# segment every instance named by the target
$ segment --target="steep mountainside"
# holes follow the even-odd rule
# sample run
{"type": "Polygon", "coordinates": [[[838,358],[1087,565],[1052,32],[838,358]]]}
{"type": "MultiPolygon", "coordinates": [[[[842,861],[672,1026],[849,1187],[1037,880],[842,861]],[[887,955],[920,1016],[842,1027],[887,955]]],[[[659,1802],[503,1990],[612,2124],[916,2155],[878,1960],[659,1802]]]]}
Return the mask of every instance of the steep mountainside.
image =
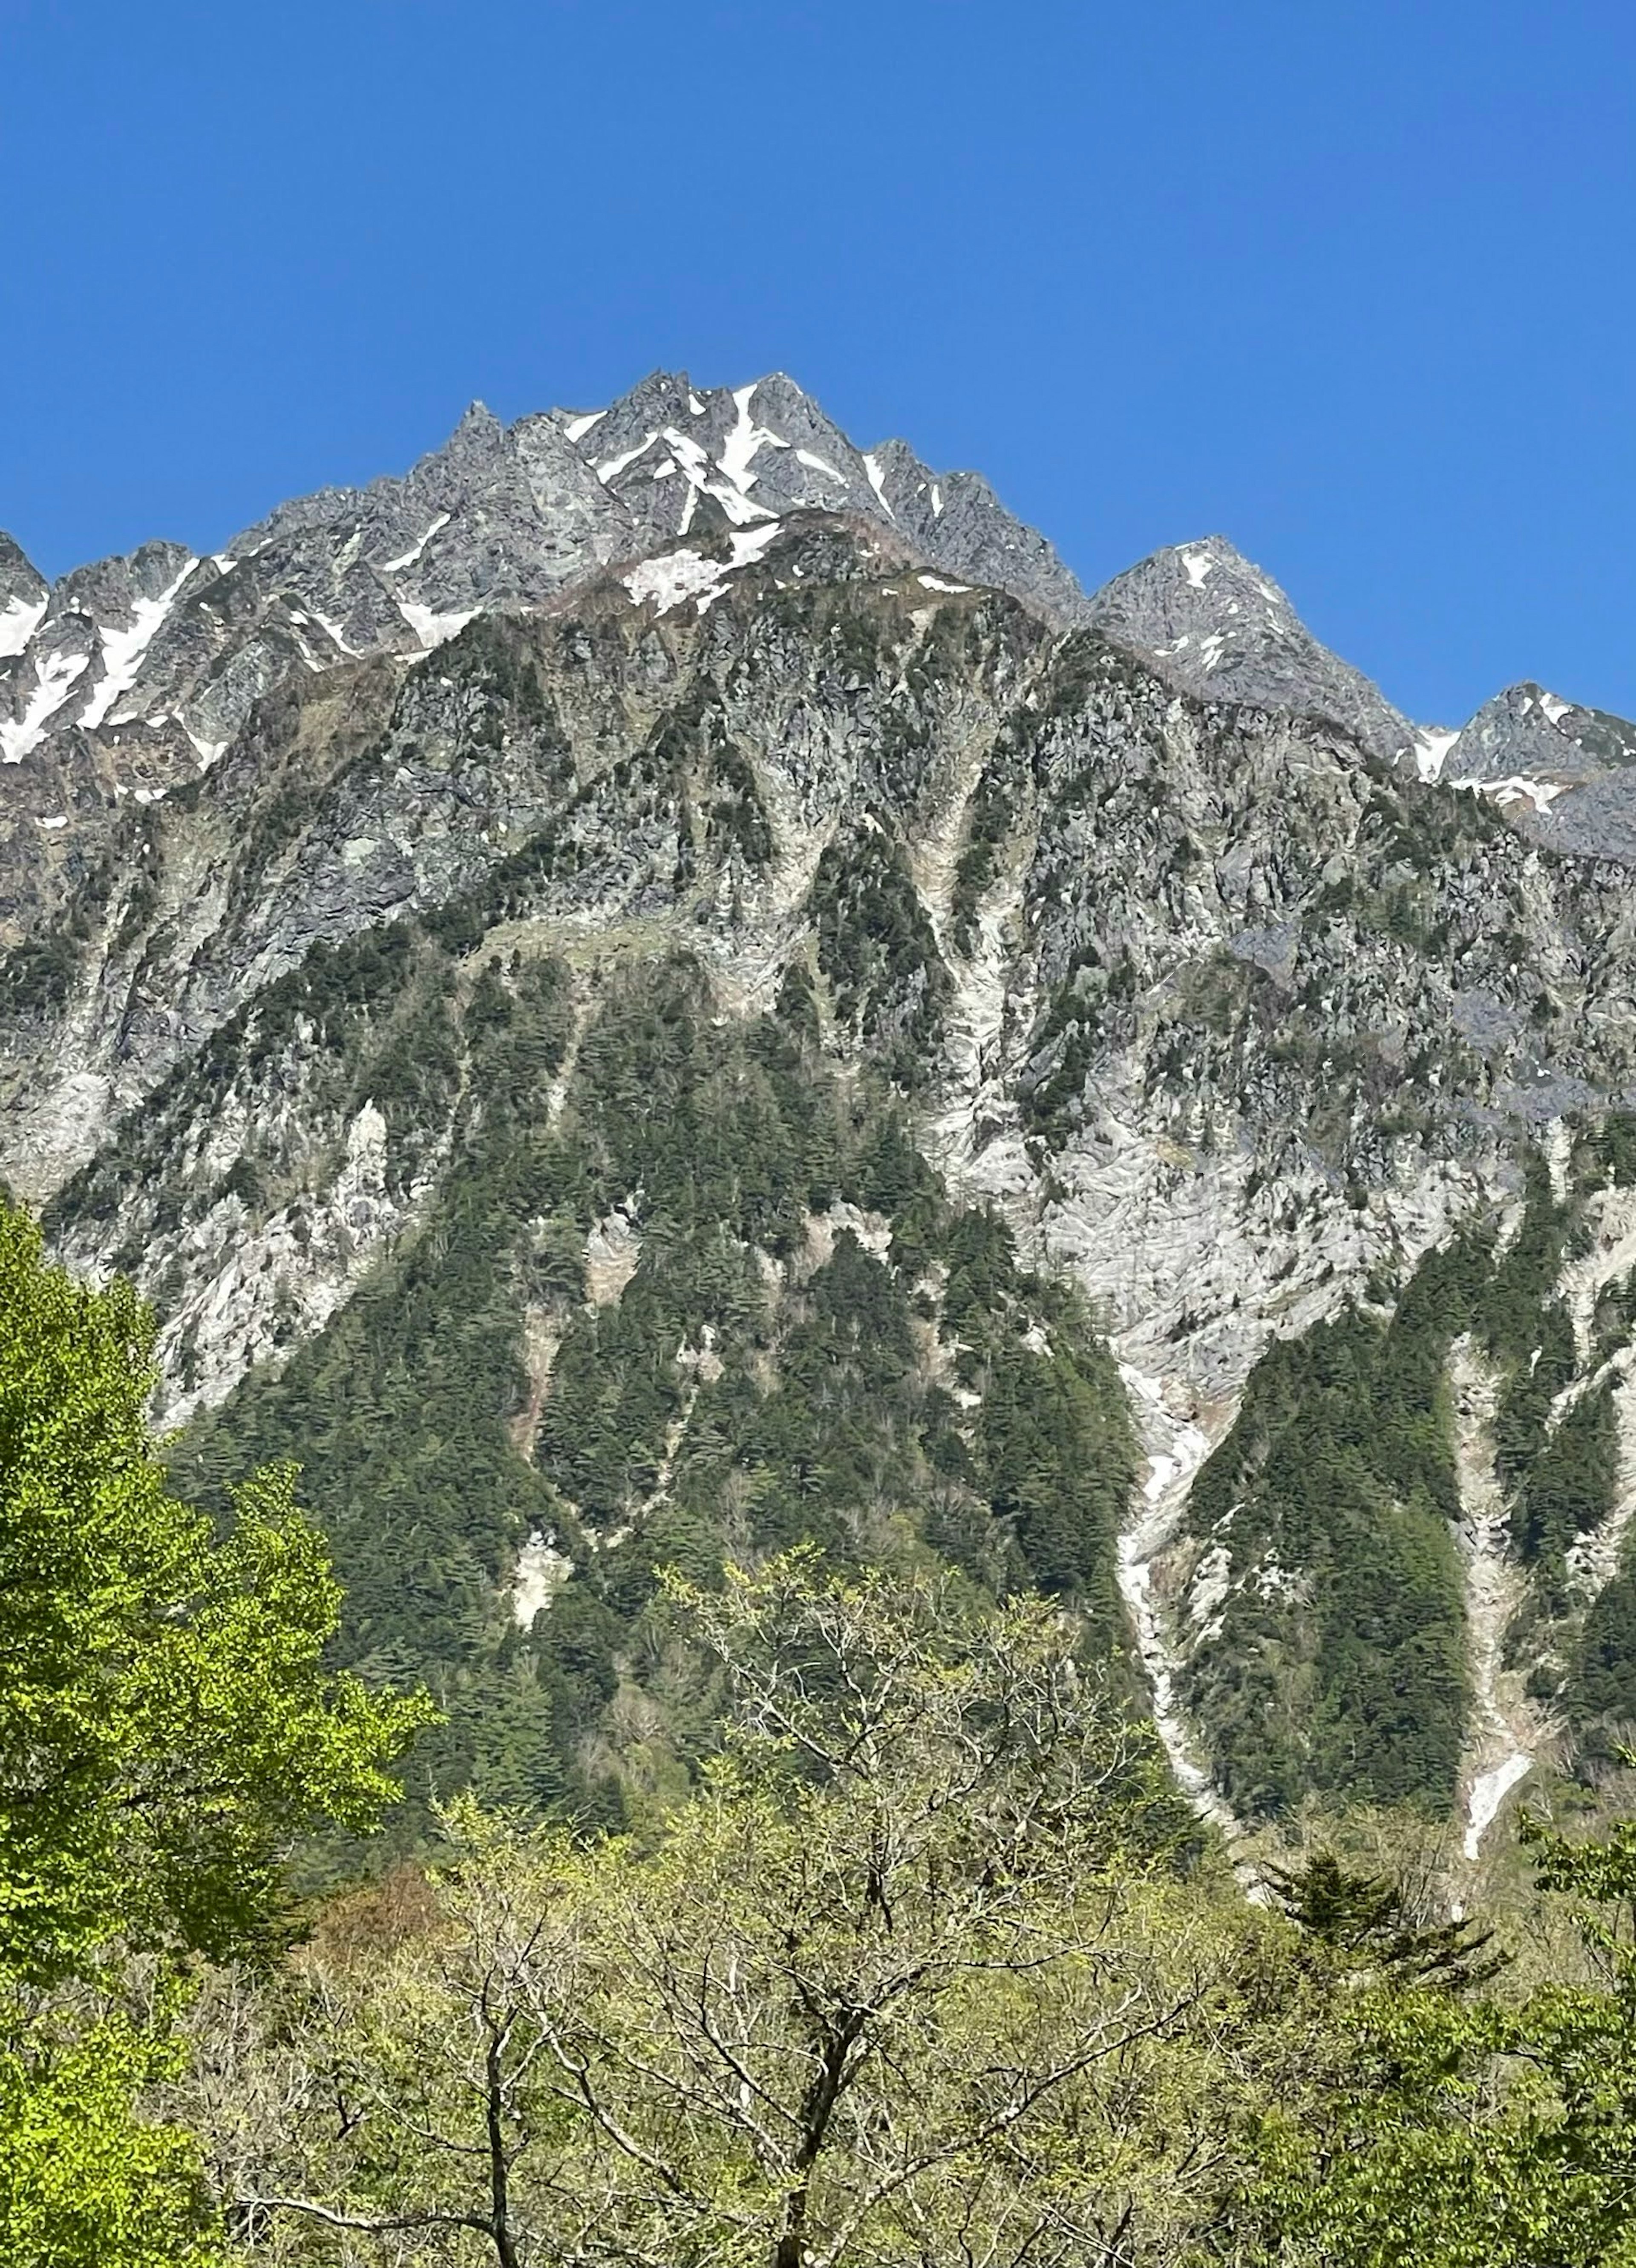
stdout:
{"type": "Polygon", "coordinates": [[[1625,1397],[1636,1315],[1636,1000],[1622,843],[1541,834],[1617,769],[1630,728],[1574,711],[1581,769],[1559,799],[1514,794],[1562,704],[1508,695],[1456,739],[1417,729],[1307,634],[1281,593],[1217,539],[1158,555],[1091,599],[973,475],[933,476],[899,444],[862,456],[787,379],[711,394],[657,376],[610,409],[498,423],[478,412],[405,479],[290,504],[212,562],[161,545],[46,586],[0,549],[0,831],[2,1168],[76,1265],[130,1270],[156,1304],[179,1462],[209,1492],[258,1456],[297,1454],[350,1587],[349,1653],[378,1675],[429,1675],[451,1711],[427,1769],[533,1796],[630,1803],[685,1768],[703,1705],[668,1643],[655,1571],[811,1536],[837,1554],[934,1550],[994,1589],[1028,1580],[1071,1596],[1145,1677],[1182,1780],[1215,1816],[1262,1816],[1314,1792],[1462,1806],[1472,1840],[1523,1771],[1597,1768],[1636,1703],[1636,1412],[1625,1397]]]}

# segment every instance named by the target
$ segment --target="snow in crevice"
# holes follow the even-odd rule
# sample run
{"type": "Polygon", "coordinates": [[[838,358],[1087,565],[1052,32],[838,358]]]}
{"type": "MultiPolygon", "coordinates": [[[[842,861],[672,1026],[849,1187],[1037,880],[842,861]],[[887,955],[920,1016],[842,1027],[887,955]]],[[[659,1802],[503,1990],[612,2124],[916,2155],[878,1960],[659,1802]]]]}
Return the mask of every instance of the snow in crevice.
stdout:
{"type": "Polygon", "coordinates": [[[1417,772],[1421,782],[1431,783],[1439,779],[1450,748],[1460,737],[1460,731],[1436,727],[1425,727],[1418,733],[1414,745],[1417,772]]]}
{"type": "Polygon", "coordinates": [[[574,1562],[557,1548],[554,1534],[533,1531],[519,1550],[514,1573],[512,1596],[512,1616],[518,1628],[528,1631],[539,1613],[547,1610],[555,1594],[569,1580],[574,1571],[574,1562]]]}
{"type": "Polygon", "coordinates": [[[1522,800],[1530,801],[1537,814],[1542,813],[1553,799],[1566,791],[1567,783],[1543,781],[1521,775],[1514,775],[1503,779],[1494,780],[1463,777],[1454,779],[1449,784],[1456,788],[1478,791],[1502,806],[1522,800]]]}
{"type": "Polygon", "coordinates": [[[44,596],[35,604],[13,595],[0,610],[0,659],[8,659],[23,652],[48,608],[48,596],[44,596]]]}
{"type": "Polygon", "coordinates": [[[583,438],[607,413],[605,409],[576,416],[567,420],[562,429],[567,438],[576,445],[583,438]]]}
{"type": "Polygon", "coordinates": [[[1539,698],[1539,706],[1548,722],[1553,725],[1558,725],[1564,717],[1571,713],[1574,705],[1549,693],[1542,693],[1539,698]]]}
{"type": "Polygon", "coordinates": [[[1216,563],[1207,553],[1184,549],[1179,553],[1190,587],[1202,589],[1216,563]]]}
{"type": "Polygon", "coordinates": [[[88,666],[88,656],[58,652],[41,659],[35,666],[35,687],[20,718],[0,721],[0,762],[17,763],[32,753],[44,737],[48,721],[67,701],[74,685],[88,666]]]}
{"type": "Polygon", "coordinates": [[[137,599],[133,605],[134,622],[125,630],[103,628],[99,631],[103,652],[104,673],[77,722],[86,730],[98,729],[114,706],[134,682],[149,646],[170,611],[180,591],[200,563],[190,558],[172,584],[154,600],[137,599]]]}
{"type": "MultiPolygon", "coordinates": [[[[342,655],[352,656],[356,651],[348,644],[341,625],[313,608],[312,619],[325,630],[342,655]]],[[[305,618],[292,615],[292,619],[301,620],[305,618]]]]}
{"type": "Polygon", "coordinates": [[[648,434],[643,440],[631,448],[596,465],[595,469],[598,478],[605,484],[614,479],[623,470],[640,458],[660,437],[655,431],[648,434]]]}
{"type": "Polygon", "coordinates": [[[1178,1534],[1191,1486],[1211,1448],[1210,1439],[1199,1425],[1172,1413],[1162,1381],[1122,1362],[1119,1367],[1148,1462],[1139,1500],[1118,1540],[1117,1578],[1138,1653],[1151,1689],[1155,1726],[1177,1783],[1197,1814],[1230,1837],[1237,1833],[1237,1822],[1194,1749],[1192,1733],[1183,1716],[1175,1687],[1182,1657],[1155,1589],[1156,1565],[1178,1534]]]}
{"type": "Polygon", "coordinates": [[[847,476],[817,454],[803,449],[797,448],[795,453],[798,461],[824,476],[843,485],[847,485],[847,476]]]}
{"type": "Polygon", "coordinates": [[[732,398],[738,412],[737,423],[723,442],[719,464],[721,471],[736,490],[745,496],[755,476],[750,468],[754,457],[764,447],[787,448],[790,445],[782,438],[754,423],[750,406],[756,388],[753,383],[733,391],[732,398]]]}
{"type": "Polygon", "coordinates": [[[895,522],[895,514],[884,493],[884,475],[877,457],[870,453],[865,453],[862,460],[870,485],[888,519],[895,522]]]}
{"type": "Polygon", "coordinates": [[[208,770],[218,761],[230,744],[229,739],[212,740],[195,734],[184,723],[183,729],[199,760],[201,772],[208,770]]]}
{"type": "Polygon", "coordinates": [[[420,537],[407,552],[396,557],[381,563],[380,572],[395,573],[414,564],[418,561],[429,542],[442,528],[449,524],[451,515],[446,511],[437,515],[420,537]]]}
{"type": "Polygon", "coordinates": [[[1471,1710],[1462,1772],[1464,1859],[1474,1864],[1509,1792],[1530,1773],[1545,1731],[1516,1674],[1504,1668],[1505,1635],[1522,1600],[1523,1579],[1509,1551],[1509,1518],[1496,1470],[1493,1427],[1499,1392],[1498,1373],[1464,1336],[1451,1348],[1448,1372],[1455,1402],[1455,1448],[1461,1509],[1456,1536],[1463,1569],[1471,1710]]]}
{"type": "Polygon", "coordinates": [[[620,579],[635,605],[652,601],[661,615],[692,600],[701,615],[726,588],[724,578],[759,558],[780,531],[781,522],[775,519],[751,529],[735,529],[730,535],[730,557],[725,562],[710,558],[689,547],[644,562],[620,579]]]}
{"type": "Polygon", "coordinates": [[[474,608],[441,613],[425,606],[400,598],[396,601],[400,612],[415,633],[423,652],[429,652],[455,637],[474,618],[478,610],[474,608]]]}
{"type": "Polygon", "coordinates": [[[917,580],[924,588],[945,593],[961,594],[969,593],[973,586],[939,578],[934,575],[923,572],[917,575],[917,580]]]}
{"type": "Polygon", "coordinates": [[[699,495],[710,495],[721,506],[724,516],[736,526],[774,519],[766,508],[753,502],[718,467],[697,441],[673,427],[664,428],[663,438],[672,453],[677,466],[689,484],[689,492],[679,533],[686,533],[691,524],[699,495]]]}

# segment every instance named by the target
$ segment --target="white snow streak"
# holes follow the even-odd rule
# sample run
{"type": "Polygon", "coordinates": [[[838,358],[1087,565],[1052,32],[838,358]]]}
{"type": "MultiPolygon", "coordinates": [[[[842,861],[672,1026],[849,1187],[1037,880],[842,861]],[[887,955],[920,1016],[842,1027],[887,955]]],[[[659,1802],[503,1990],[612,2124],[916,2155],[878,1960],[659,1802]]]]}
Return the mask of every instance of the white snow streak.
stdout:
{"type": "MultiPolygon", "coordinates": [[[[200,761],[201,772],[209,770],[219,759],[230,744],[227,739],[213,741],[196,735],[184,724],[183,730],[200,761]]],[[[164,790],[158,791],[152,795],[139,788],[136,792],[139,800],[154,799],[154,795],[162,794],[164,790]]]]}
{"type": "Polygon", "coordinates": [[[578,443],[607,413],[605,409],[597,411],[576,416],[568,420],[562,429],[567,438],[572,443],[578,443]]]}
{"type": "Polygon", "coordinates": [[[1464,1840],[1464,1854],[1468,1862],[1478,1860],[1484,1835],[1495,1818],[1507,1794],[1533,1768],[1530,1756],[1515,1752],[1473,1781],[1468,1801],[1468,1823],[1464,1840]]]}
{"type": "Polygon", "coordinates": [[[1138,1653],[1152,1689],[1155,1725],[1178,1784],[1199,1815],[1230,1831],[1232,1817],[1204,1768],[1197,1762],[1175,1692],[1176,1656],[1154,1594],[1153,1565],[1176,1533],[1192,1480],[1210,1448],[1208,1438],[1198,1425],[1175,1418],[1165,1404],[1161,1381],[1121,1362],[1119,1367],[1141,1432],[1166,1441],[1167,1448],[1149,1447],[1148,1475],[1141,1489],[1144,1508],[1118,1538],[1117,1581],[1130,1617],[1138,1653]]]}
{"type": "Polygon", "coordinates": [[[66,814],[55,814],[48,816],[40,817],[38,821],[42,829],[55,831],[66,828],[69,822],[66,814]]]}
{"type": "Polygon", "coordinates": [[[943,510],[943,501],[939,485],[935,482],[931,485],[930,495],[933,512],[935,516],[941,516],[943,510]]]}
{"type": "Polygon", "coordinates": [[[865,453],[862,459],[870,484],[888,518],[895,522],[895,515],[884,493],[884,475],[877,459],[873,453],[865,453]]]}
{"type": "Polygon", "coordinates": [[[429,526],[408,551],[395,558],[381,563],[380,572],[394,573],[413,564],[419,559],[430,539],[448,524],[451,516],[447,511],[437,516],[429,526]]]}
{"type": "Polygon", "coordinates": [[[797,448],[795,453],[798,461],[825,476],[843,485],[847,484],[847,476],[826,461],[811,452],[797,448]]]}
{"type": "Polygon", "coordinates": [[[774,517],[766,508],[751,501],[727,473],[725,462],[718,468],[698,442],[673,427],[666,427],[663,435],[689,486],[690,493],[679,532],[686,534],[691,523],[699,494],[708,495],[720,504],[726,517],[738,526],[753,520],[772,520],[774,517]]]}
{"type": "Polygon", "coordinates": [[[415,632],[423,651],[430,651],[456,636],[474,618],[478,609],[439,613],[425,606],[400,599],[397,602],[400,612],[415,632]]]}
{"type": "Polygon", "coordinates": [[[745,495],[755,476],[749,468],[754,457],[763,446],[787,447],[790,445],[781,438],[753,423],[750,406],[755,389],[754,383],[734,391],[732,397],[738,411],[737,422],[724,441],[719,463],[722,473],[741,494],[745,495]]]}
{"type": "Polygon", "coordinates": [[[1515,774],[1502,780],[1492,781],[1465,777],[1454,780],[1451,784],[1459,788],[1475,789],[1502,806],[1526,799],[1531,802],[1536,813],[1543,813],[1551,801],[1566,791],[1567,783],[1542,781],[1515,774]]]}
{"type": "Polygon", "coordinates": [[[1430,783],[1439,779],[1449,750],[1460,736],[1459,731],[1429,726],[1422,729],[1414,743],[1417,773],[1422,782],[1430,783]]]}
{"type": "Polygon", "coordinates": [[[0,660],[23,652],[48,608],[48,595],[33,605],[14,595],[0,611],[0,660]]]}
{"type": "Polygon", "coordinates": [[[598,479],[605,484],[616,477],[620,471],[641,457],[659,438],[657,431],[649,433],[640,444],[597,465],[595,468],[598,479]]]}
{"type": "MultiPolygon", "coordinates": [[[[348,645],[340,626],[333,621],[314,609],[312,618],[326,631],[343,655],[350,655],[356,651],[348,645]]],[[[306,620],[304,616],[291,615],[294,620],[306,620]]]]}
{"type": "Polygon", "coordinates": [[[621,579],[635,605],[652,600],[661,615],[689,600],[694,600],[701,615],[725,589],[724,577],[757,560],[779,532],[780,522],[774,519],[760,526],[731,534],[731,557],[727,563],[710,559],[689,547],[643,563],[621,579]]]}
{"type": "Polygon", "coordinates": [[[946,581],[928,573],[919,573],[916,578],[922,586],[928,589],[948,593],[964,593],[969,592],[972,586],[953,582],[946,581]]]}
{"type": "Polygon", "coordinates": [[[1561,718],[1569,713],[1574,704],[1569,703],[1549,693],[1540,695],[1539,706],[1549,722],[1553,725],[1559,724],[1561,718]]]}
{"type": "Polygon", "coordinates": [[[47,723],[67,699],[74,682],[88,667],[88,658],[57,652],[36,664],[36,688],[20,719],[0,722],[0,762],[15,764],[30,754],[44,736],[47,723]]]}
{"type": "Polygon", "coordinates": [[[191,558],[171,585],[154,600],[137,599],[133,605],[134,622],[128,630],[99,629],[105,673],[78,720],[84,729],[93,730],[101,725],[114,704],[133,684],[149,645],[171,609],[178,593],[200,563],[191,558]]]}

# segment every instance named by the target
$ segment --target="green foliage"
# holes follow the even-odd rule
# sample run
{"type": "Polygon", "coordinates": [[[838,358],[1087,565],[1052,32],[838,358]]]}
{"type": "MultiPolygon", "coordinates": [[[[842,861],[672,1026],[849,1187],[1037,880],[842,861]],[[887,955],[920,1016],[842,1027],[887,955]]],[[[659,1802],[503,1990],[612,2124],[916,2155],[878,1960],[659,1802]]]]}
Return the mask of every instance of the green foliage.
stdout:
{"type": "Polygon", "coordinates": [[[969,806],[966,839],[957,865],[951,906],[953,939],[957,951],[969,958],[975,942],[977,910],[998,869],[1000,847],[1009,834],[1016,814],[1016,787],[998,750],[983,770],[969,806]]]}
{"type": "Polygon", "coordinates": [[[698,968],[684,960],[640,965],[599,986],[561,1096],[553,1095],[574,1018],[566,972],[553,966],[488,967],[470,991],[456,1039],[466,1080],[447,1174],[425,1227],[276,1378],[253,1378],[180,1448],[177,1469],[216,1502],[245,1464],[276,1450],[298,1456],[348,1593],[338,1655],[372,1681],[411,1671],[434,1686],[448,1722],[417,1746],[410,1834],[436,1795],[466,1785],[537,1808],[607,1810],[603,1714],[622,1680],[671,1680],[653,1713],[685,1749],[703,1737],[694,1703],[657,1663],[650,1621],[659,1570],[678,1564],[703,1581],[730,1556],[816,1540],[838,1563],[932,1544],[993,1589],[1038,1580],[1087,1609],[1101,1648],[1117,1637],[1112,1541],[1135,1462],[1118,1373],[1081,1306],[1018,1269],[1007,1231],[984,1216],[956,1215],[879,1079],[843,1080],[820,1055],[811,984],[787,977],[777,1014],[747,1025],[721,1019],[698,968]],[[529,1534],[554,1536],[574,1572],[529,1634],[510,1626],[507,1590],[517,1552],[529,1534]],[[635,1265],[588,1301],[587,1241],[603,1222],[635,1265]],[[531,1377],[521,1359],[525,1302],[553,1349],[548,1379],[531,1377]],[[940,1367],[958,1368],[965,1407],[933,1378],[940,1367]]]}
{"type": "Polygon", "coordinates": [[[24,2023],[0,2050],[0,2268],[211,2268],[226,2258],[196,2137],[180,2123],[147,2118],[136,2107],[143,2094],[177,2076],[181,2066],[180,2043],[169,2030],[117,2010],[88,2013],[27,2004],[20,2012],[24,2023]]]}
{"type": "Polygon", "coordinates": [[[112,1933],[219,1952],[253,1940],[277,1919],[282,1854],[291,1838],[325,1817],[363,1826],[393,1791],[382,1766],[425,1713],[413,1703],[377,1699],[323,1666],[338,1601],[317,1532],[294,1511],[288,1469],[246,1478],[224,1538],[170,1494],[149,1440],[143,1405],[150,1383],[151,1326],[126,1285],[92,1292],[42,1263],[37,1231],[18,1213],[0,1218],[0,1972],[43,1983],[73,1971],[112,1933]]]}
{"type": "Polygon", "coordinates": [[[1636,1827],[1623,1821],[1603,1840],[1581,1845],[1533,1830],[1540,1886],[1576,1904],[1587,1959],[1580,1980],[1547,1984],[1513,2001],[1469,2001],[1442,1988],[1375,1988],[1339,2002],[1334,2040],[1340,2050],[1327,2084],[1266,2117],[1261,2132],[1269,2179],[1249,2202],[1262,2257],[1329,2268],[1619,2268],[1632,2259],[1632,2196],[1636,2181],[1636,1955],[1630,1928],[1636,1904],[1636,1827]]]}
{"type": "Polygon", "coordinates": [[[205,1500],[223,1504],[239,1473],[271,1454],[297,1454],[346,1594],[337,1655],[373,1686],[412,1675],[430,1683],[447,1718],[416,1747],[409,1786],[422,1806],[437,1788],[494,1780],[538,1803],[560,1799],[565,1785],[543,1695],[510,1679],[503,1596],[516,1549],[532,1528],[548,1532],[564,1518],[561,1501],[517,1452],[506,1424],[527,1398],[513,1265],[524,1267],[523,1227],[532,1218],[585,1219],[583,1163],[546,1127],[547,1090],[563,1059],[572,1020],[562,971],[548,963],[520,970],[507,1017],[483,1009],[466,1042],[473,1057],[472,1095],[458,1124],[455,1157],[426,1231],[275,1377],[254,1376],[177,1447],[173,1469],[205,1500]]]}
{"type": "Polygon", "coordinates": [[[1284,1913],[1332,1956],[1337,1956],[1354,1976],[1360,1971],[1401,1984],[1430,1985],[1444,1991],[1464,1991],[1492,1980],[1505,1965],[1504,1956],[1488,1952],[1494,1933],[1462,1918],[1428,1925],[1410,1919],[1403,1883],[1389,1876],[1372,1876],[1346,1868],[1333,1852],[1319,1852],[1296,1870],[1268,1867],[1264,1876],[1284,1913]]]}
{"type": "Polygon", "coordinates": [[[1464,1326],[1486,1274],[1481,1248],[1459,1244],[1421,1263],[1389,1324],[1353,1311],[1295,1341],[1274,1344],[1252,1375],[1236,1424],[1194,1483],[1188,1515],[1196,1535],[1227,1550],[1230,1581],[1217,1638],[1199,1650],[1190,1677],[1191,1703],[1212,1727],[1222,1782],[1234,1806],[1251,1815],[1280,1812],[1313,1789],[1358,1799],[1449,1805],[1458,1766],[1466,1699],[1461,1589],[1449,1524],[1459,1508],[1442,1366],[1450,1337],[1464,1326]]]}
{"type": "Polygon", "coordinates": [[[903,847],[880,821],[872,820],[857,833],[829,844],[819,861],[809,906],[817,932],[818,965],[833,989],[837,1017],[870,1047],[893,1079],[907,1089],[923,1083],[941,1036],[950,985],[930,924],[916,892],[903,847]]]}
{"type": "Polygon", "coordinates": [[[143,1407],[153,1381],[150,1322],[124,1283],[94,1292],[43,1263],[39,1233],[21,1213],[0,1208],[0,2262],[18,2268],[142,2268],[215,2260],[218,2250],[196,2147],[184,2130],[146,2115],[140,2097],[176,2072],[175,1984],[193,1955],[267,1956],[289,1932],[285,1859],[293,1843],[325,1822],[366,1830],[397,1792],[385,1767],[429,1712],[421,1701],[375,1696],[325,1661],[339,1596],[318,1533],[294,1507],[288,1467],[251,1474],[235,1491],[224,1534],[172,1496],[148,1433],[143,1407]],[[121,1971],[140,1954],[154,1983],[130,2004],[121,1971]]]}

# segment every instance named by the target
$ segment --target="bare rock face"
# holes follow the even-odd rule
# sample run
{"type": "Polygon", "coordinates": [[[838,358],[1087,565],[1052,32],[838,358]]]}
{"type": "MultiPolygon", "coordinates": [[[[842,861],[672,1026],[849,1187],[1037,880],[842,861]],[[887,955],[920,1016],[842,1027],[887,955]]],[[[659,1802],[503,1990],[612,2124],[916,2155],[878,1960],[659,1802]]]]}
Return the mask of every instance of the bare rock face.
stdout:
{"type": "MultiPolygon", "coordinates": [[[[161,1312],[165,1414],[181,1424],[320,1339],[436,1206],[473,1111],[473,1001],[548,956],[572,970],[583,1022],[612,970],[685,954],[727,1023],[767,1012],[799,980],[825,1058],[894,1086],[921,1152],[957,1202],[1001,1213],[1033,1263],[1078,1283],[1123,1363],[1148,1463],[1120,1562],[1119,1587],[1183,1778],[1214,1817],[1210,1725],[1184,1722],[1198,1683],[1177,1601],[1199,1585],[1201,1629],[1248,1578],[1185,1528],[1188,1487],[1267,1351],[1390,1285],[1470,1225],[1511,1218],[1533,1152],[1636,1096],[1636,929],[1623,792],[1636,730],[1518,687],[1454,735],[1419,730],[1306,632],[1280,590],[1218,538],[1156,554],[1091,598],[974,474],[935,475],[899,442],[861,453],[788,378],[715,391],[658,372],[612,406],[499,422],[480,407],[406,475],[287,504],[212,559],[160,543],[48,585],[0,541],[0,1168],[77,1266],[132,1271],[161,1312]]],[[[581,1253],[591,1306],[619,1307],[643,1249],[642,1191],[619,1188],[581,1253]]],[[[538,1420],[559,1335],[525,1285],[517,1309],[538,1420]]],[[[572,1108],[571,1056],[551,1108],[572,1108]]]]}
{"type": "Polygon", "coordinates": [[[1089,618],[1113,637],[1152,657],[1171,679],[1199,696],[1289,710],[1327,719],[1384,762],[1406,760],[1415,740],[1414,728],[1367,679],[1321,646],[1302,623],[1283,591],[1219,535],[1158,551],[1104,586],[1089,604],[1089,618]]]}

